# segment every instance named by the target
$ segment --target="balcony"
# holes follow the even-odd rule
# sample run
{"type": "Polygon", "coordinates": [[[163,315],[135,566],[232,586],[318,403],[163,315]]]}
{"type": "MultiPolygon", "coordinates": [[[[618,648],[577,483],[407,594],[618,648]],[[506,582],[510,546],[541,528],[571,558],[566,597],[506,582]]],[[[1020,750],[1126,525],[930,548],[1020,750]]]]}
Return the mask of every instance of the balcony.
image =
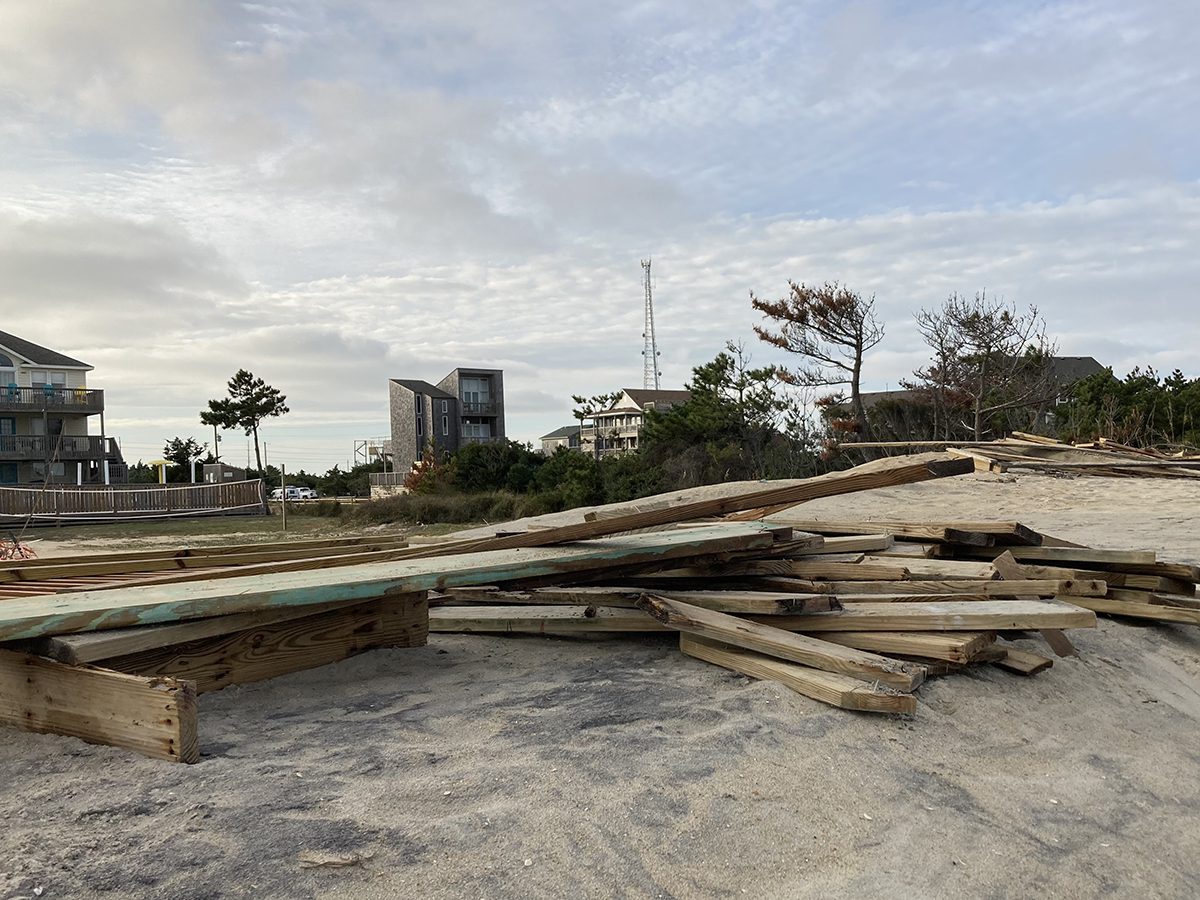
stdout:
{"type": "Polygon", "coordinates": [[[460,400],[460,415],[467,416],[497,416],[499,413],[499,404],[494,401],[472,401],[460,400]]]}
{"type": "MultiPolygon", "coordinates": [[[[104,458],[104,439],[98,436],[84,436],[0,435],[0,461],[77,461],[100,460],[104,458]]],[[[110,440],[110,451],[115,450],[115,444],[110,440]]],[[[114,452],[109,452],[109,458],[113,458],[114,452]]]]}
{"type": "Polygon", "coordinates": [[[0,386],[0,412],[35,412],[74,413],[88,415],[102,412],[104,408],[103,390],[60,388],[50,386],[22,387],[11,385],[0,386]]]}
{"type": "Polygon", "coordinates": [[[483,444],[496,442],[502,439],[498,436],[460,435],[459,441],[460,445],[473,444],[483,444]]]}

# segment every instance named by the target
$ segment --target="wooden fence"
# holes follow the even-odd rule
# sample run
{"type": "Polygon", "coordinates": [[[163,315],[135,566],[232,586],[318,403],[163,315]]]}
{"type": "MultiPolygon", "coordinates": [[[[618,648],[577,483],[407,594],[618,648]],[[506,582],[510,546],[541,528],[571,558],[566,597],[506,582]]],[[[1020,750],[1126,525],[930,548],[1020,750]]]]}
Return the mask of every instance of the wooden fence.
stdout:
{"type": "Polygon", "coordinates": [[[158,518],[175,518],[220,515],[257,515],[269,513],[262,479],[214,484],[160,485],[44,485],[21,487],[0,487],[0,524],[45,524],[100,523],[158,518]]]}

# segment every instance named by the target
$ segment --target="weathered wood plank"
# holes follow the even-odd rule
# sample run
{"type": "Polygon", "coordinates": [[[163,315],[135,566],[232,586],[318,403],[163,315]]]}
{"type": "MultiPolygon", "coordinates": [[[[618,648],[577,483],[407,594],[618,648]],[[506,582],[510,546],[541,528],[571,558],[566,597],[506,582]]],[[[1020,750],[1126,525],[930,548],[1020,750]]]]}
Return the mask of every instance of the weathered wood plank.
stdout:
{"type": "Polygon", "coordinates": [[[887,691],[847,676],[818,670],[768,657],[732,646],[681,633],[680,650],[687,655],[729,669],[756,679],[773,681],[811,698],[841,708],[861,711],[912,714],[917,708],[913,694],[887,691]]]}
{"type": "Polygon", "coordinates": [[[642,607],[662,623],[679,631],[826,671],[839,673],[856,679],[882,683],[899,690],[912,691],[925,679],[925,671],[919,666],[897,661],[868,652],[777,629],[770,626],[724,614],[660,596],[646,595],[641,602],[642,607]]]}
{"type": "Polygon", "coordinates": [[[429,631],[433,633],[490,633],[561,634],[598,632],[665,632],[671,630],[643,610],[605,607],[529,606],[499,607],[475,606],[442,606],[429,609],[429,631]]]}
{"type": "Polygon", "coordinates": [[[333,663],[365,651],[386,647],[412,647],[425,645],[428,632],[428,605],[421,593],[392,596],[282,622],[271,623],[232,633],[103,660],[103,666],[117,671],[146,676],[167,676],[194,681],[198,694],[228,686],[257,681],[333,663]]]}
{"type": "Polygon", "coordinates": [[[0,723],[35,732],[59,734],[131,750],[153,757],[183,762],[198,762],[196,690],[193,683],[169,678],[144,678],[91,667],[71,666],[27,654],[0,649],[0,723]]]}
{"type": "MultiPolygon", "coordinates": [[[[993,601],[956,601],[940,603],[877,603],[847,604],[842,611],[795,616],[775,617],[771,622],[777,627],[809,633],[825,631],[989,631],[1052,628],[1095,627],[1095,616],[1087,609],[1058,601],[997,600],[993,601]]],[[[1095,598],[1079,598],[1081,602],[1097,602],[1095,598]]]]}
{"type": "Polygon", "coordinates": [[[299,606],[353,600],[368,600],[386,593],[407,593],[449,587],[581,572],[597,572],[638,563],[656,563],[720,552],[771,546],[775,536],[755,525],[730,523],[708,528],[682,530],[632,537],[593,541],[574,547],[526,549],[501,553],[466,554],[447,559],[426,559],[282,574],[267,579],[250,576],[211,582],[126,588],[10,600],[0,604],[0,640],[28,639],[48,634],[101,630],[246,612],[281,606],[299,606]]]}
{"type": "Polygon", "coordinates": [[[956,632],[822,632],[822,639],[847,646],[889,655],[897,654],[924,659],[934,659],[963,664],[975,661],[983,650],[993,645],[995,637],[992,633],[956,632]]]}
{"type": "MultiPolygon", "coordinates": [[[[635,608],[644,591],[637,589],[589,585],[563,588],[541,588],[525,591],[507,591],[490,588],[469,587],[448,589],[444,595],[456,601],[480,602],[501,604],[570,605],[593,605],[620,608],[635,608]]],[[[828,611],[842,607],[838,598],[830,594],[796,594],[768,592],[708,591],[666,591],[663,595],[704,608],[723,612],[768,615],[828,611]]]]}
{"type": "Polygon", "coordinates": [[[1053,660],[1034,653],[1013,648],[1006,648],[1003,657],[993,663],[1002,668],[1027,676],[1032,676],[1053,666],[1053,660]]]}
{"type": "Polygon", "coordinates": [[[344,601],[321,605],[274,608],[245,613],[190,620],[184,622],[39,637],[25,641],[12,642],[6,646],[54,659],[70,665],[80,665],[169,646],[230,634],[248,629],[353,606],[360,601],[344,601]]]}

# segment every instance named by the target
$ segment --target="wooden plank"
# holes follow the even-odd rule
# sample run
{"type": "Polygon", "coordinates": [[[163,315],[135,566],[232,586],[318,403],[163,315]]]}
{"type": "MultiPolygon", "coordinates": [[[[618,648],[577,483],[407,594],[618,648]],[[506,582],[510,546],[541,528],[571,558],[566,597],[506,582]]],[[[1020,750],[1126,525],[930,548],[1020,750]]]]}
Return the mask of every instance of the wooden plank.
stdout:
{"type": "MultiPolygon", "coordinates": [[[[997,574],[990,562],[980,562],[965,560],[912,558],[904,560],[903,566],[913,578],[967,578],[996,579],[997,574]]],[[[862,566],[897,566],[897,561],[888,557],[864,556],[862,566]]],[[[844,577],[852,578],[853,574],[844,577]]]]}
{"type": "Polygon", "coordinates": [[[246,577],[181,585],[147,586],[10,600],[0,603],[0,640],[26,639],[53,634],[100,630],[239,613],[280,606],[302,606],[347,600],[366,600],[388,593],[407,593],[449,587],[582,572],[599,572],[641,563],[660,563],[718,552],[771,546],[775,536],[755,525],[727,523],[719,526],[589,542],[575,547],[522,549],[513,552],[468,554],[448,559],[428,559],[280,574],[270,578],[246,577]]]}
{"type": "Polygon", "coordinates": [[[886,691],[845,675],[821,671],[685,634],[680,635],[680,650],[687,655],[757,679],[773,681],[811,698],[841,708],[861,711],[910,714],[916,711],[916,700],[911,694],[886,691]]]}
{"type": "MultiPolygon", "coordinates": [[[[986,631],[1054,628],[1095,627],[1095,616],[1089,610],[1058,601],[997,600],[974,602],[955,601],[940,603],[877,603],[847,604],[842,611],[795,616],[774,617],[772,623],[777,627],[809,633],[828,631],[986,631]]],[[[1078,598],[1083,602],[1096,602],[1096,598],[1078,598]]]]}
{"type": "Polygon", "coordinates": [[[912,691],[924,680],[925,672],[921,667],[893,660],[868,652],[777,629],[766,625],[659,596],[645,595],[640,605],[662,623],[676,630],[825,671],[838,673],[869,682],[878,682],[899,690],[912,691]]]}
{"type": "Polygon", "coordinates": [[[494,633],[561,634],[599,632],[664,632],[672,630],[643,610],[605,607],[528,606],[510,607],[464,606],[441,606],[429,609],[429,629],[431,633],[494,633]]]}
{"type": "MultiPolygon", "coordinates": [[[[1051,627],[1095,627],[1095,616],[1087,610],[1054,601],[999,601],[893,604],[856,604],[838,612],[752,617],[747,619],[791,631],[806,633],[877,631],[988,631],[1051,627]]],[[[644,611],[604,607],[529,606],[515,607],[442,607],[430,609],[430,632],[459,632],[547,634],[589,632],[651,632],[669,630],[644,611]]]]}
{"type": "Polygon", "coordinates": [[[428,607],[423,594],[400,594],[288,621],[271,623],[238,632],[107,659],[102,663],[106,668],[137,675],[185,678],[195,683],[198,694],[232,685],[252,682],[333,663],[365,651],[386,647],[412,647],[425,645],[428,632],[428,607]]]}
{"type": "Polygon", "coordinates": [[[98,561],[55,564],[53,558],[36,561],[43,565],[0,567],[0,583],[26,581],[44,581],[52,579],[111,574],[143,573],[239,566],[259,563],[280,562],[292,559],[328,559],[331,565],[340,560],[345,564],[362,554],[378,553],[402,548],[406,545],[394,546],[386,542],[346,548],[332,548],[251,552],[231,554],[177,556],[171,555],[136,560],[98,561]]]}
{"type": "Polygon", "coordinates": [[[93,553],[42,557],[32,560],[6,561],[0,565],[5,570],[15,568],[26,569],[47,566],[169,558],[199,558],[246,553],[280,551],[301,553],[312,550],[320,551],[335,548],[351,548],[369,544],[374,545],[387,544],[398,548],[406,543],[406,538],[400,536],[392,537],[377,535],[370,536],[312,540],[256,543],[233,545],[220,545],[168,548],[154,548],[147,550],[97,554],[93,553]]]}
{"type": "MultiPolygon", "coordinates": [[[[1042,579],[1026,579],[1019,581],[954,580],[864,581],[796,581],[796,589],[813,593],[833,593],[845,602],[850,598],[873,595],[889,595],[898,599],[904,596],[950,594],[990,597],[1012,597],[1026,595],[1042,597],[1065,596],[1104,596],[1108,589],[1107,583],[1097,579],[1079,580],[1065,578],[1060,580],[1042,579]]],[[[655,580],[651,577],[643,580],[651,586],[655,580]]]]}
{"type": "Polygon", "coordinates": [[[982,652],[993,644],[995,639],[993,634],[985,632],[823,632],[822,640],[888,655],[898,654],[923,659],[934,659],[963,664],[975,661],[982,652]]]}
{"type": "Polygon", "coordinates": [[[958,543],[969,543],[981,546],[991,546],[989,536],[980,532],[970,532],[964,529],[938,524],[931,524],[870,521],[852,521],[824,522],[795,518],[790,514],[776,514],[771,520],[791,525],[803,531],[838,536],[852,536],[882,532],[892,535],[894,539],[939,542],[946,542],[956,537],[958,543]]]}
{"type": "Polygon", "coordinates": [[[220,636],[337,609],[346,609],[359,601],[344,601],[312,606],[284,607],[175,623],[40,637],[26,641],[11,642],[10,647],[50,658],[71,665],[80,665],[97,661],[220,636]]]}
{"type": "MultiPolygon", "coordinates": [[[[1088,548],[1040,547],[1006,547],[1016,561],[1030,561],[1056,563],[1110,565],[1120,568],[1130,565],[1153,565],[1157,562],[1155,551],[1133,550],[1109,550],[1088,548]]],[[[994,559],[999,551],[993,548],[960,548],[938,547],[934,555],[958,558],[966,557],[989,560],[994,559]]],[[[1145,574],[1160,574],[1155,571],[1145,574]]]]}
{"type": "Polygon", "coordinates": [[[1005,648],[1003,657],[996,660],[994,664],[1009,671],[1012,671],[1025,676],[1032,676],[1053,666],[1053,660],[1037,654],[1013,648],[1005,648]]]}
{"type": "Polygon", "coordinates": [[[1121,600],[1088,597],[1072,599],[1079,605],[1096,612],[1162,622],[1200,625],[1200,610],[1187,609],[1158,605],[1145,604],[1121,600]]]}
{"type": "MultiPolygon", "coordinates": [[[[620,608],[635,608],[644,591],[639,589],[599,586],[580,586],[565,588],[540,588],[527,591],[505,591],[492,588],[451,588],[444,595],[457,601],[509,604],[539,604],[593,605],[620,608]]],[[[829,594],[802,594],[770,592],[704,591],[668,591],[664,596],[721,612],[767,615],[827,611],[842,607],[837,598],[829,594]]]]}
{"type": "MultiPolygon", "coordinates": [[[[1057,656],[1062,657],[1078,656],[1078,652],[1070,640],[1061,630],[1053,629],[1041,629],[1040,633],[1057,656]]],[[[1019,582],[1024,575],[1024,571],[1014,558],[1011,552],[1007,551],[994,559],[992,565],[1002,579],[1012,582],[1019,582]]],[[[1023,599],[1037,599],[1034,597],[1026,597],[1023,599]]]]}
{"type": "Polygon", "coordinates": [[[152,757],[183,762],[198,762],[196,690],[191,682],[167,678],[143,678],[91,667],[76,667],[20,653],[0,649],[0,723],[35,732],[59,734],[139,752],[152,757]]]}
{"type": "Polygon", "coordinates": [[[846,471],[819,476],[794,484],[731,496],[669,505],[615,518],[578,523],[499,538],[487,538],[414,548],[413,553],[430,556],[541,546],[573,541],[580,541],[627,531],[785,504],[789,506],[820,498],[965,474],[971,470],[970,464],[943,454],[930,454],[924,457],[894,461],[885,466],[870,463],[846,471]]]}
{"type": "Polygon", "coordinates": [[[800,556],[806,556],[814,554],[858,552],[863,553],[875,553],[892,550],[895,545],[894,535],[883,533],[878,534],[850,535],[823,537],[821,543],[809,549],[795,550],[791,555],[800,556]]]}

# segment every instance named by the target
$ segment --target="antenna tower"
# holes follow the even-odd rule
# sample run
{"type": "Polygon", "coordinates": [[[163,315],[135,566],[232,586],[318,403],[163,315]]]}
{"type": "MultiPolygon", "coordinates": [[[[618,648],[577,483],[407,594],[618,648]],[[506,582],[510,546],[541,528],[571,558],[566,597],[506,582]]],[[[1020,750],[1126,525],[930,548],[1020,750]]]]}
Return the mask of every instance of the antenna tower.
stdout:
{"type": "Polygon", "coordinates": [[[651,272],[651,260],[647,258],[640,261],[644,271],[644,308],[645,319],[643,336],[644,340],[643,359],[643,389],[659,390],[661,373],[658,368],[660,354],[656,343],[652,297],[651,272]]]}

